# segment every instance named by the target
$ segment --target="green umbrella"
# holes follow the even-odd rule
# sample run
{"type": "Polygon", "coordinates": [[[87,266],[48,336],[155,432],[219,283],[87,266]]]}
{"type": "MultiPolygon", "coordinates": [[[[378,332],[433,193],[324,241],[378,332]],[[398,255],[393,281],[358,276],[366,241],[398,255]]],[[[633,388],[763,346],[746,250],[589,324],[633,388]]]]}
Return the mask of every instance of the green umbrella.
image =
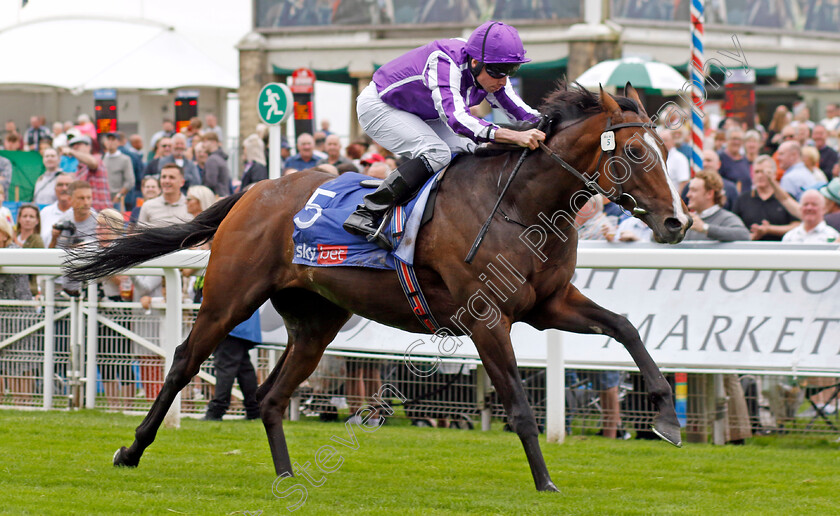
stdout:
{"type": "Polygon", "coordinates": [[[649,61],[636,57],[628,57],[623,59],[604,61],[593,66],[578,77],[576,82],[587,88],[596,88],[600,85],[607,86],[624,87],[627,82],[631,83],[633,87],[669,91],[679,91],[689,81],[671,66],[660,62],[649,61]]]}

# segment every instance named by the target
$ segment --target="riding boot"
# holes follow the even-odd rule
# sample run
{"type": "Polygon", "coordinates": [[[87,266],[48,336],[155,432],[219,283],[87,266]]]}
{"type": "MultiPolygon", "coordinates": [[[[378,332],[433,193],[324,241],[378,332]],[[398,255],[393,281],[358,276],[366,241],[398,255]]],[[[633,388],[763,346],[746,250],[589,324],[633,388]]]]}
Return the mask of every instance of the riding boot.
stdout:
{"type": "Polygon", "coordinates": [[[387,177],[376,190],[366,195],[364,200],[343,224],[344,229],[350,233],[364,236],[386,250],[392,250],[391,243],[380,233],[377,237],[373,238],[380,226],[382,217],[393,207],[409,199],[417,192],[433,173],[424,157],[418,157],[405,162],[387,177]]]}

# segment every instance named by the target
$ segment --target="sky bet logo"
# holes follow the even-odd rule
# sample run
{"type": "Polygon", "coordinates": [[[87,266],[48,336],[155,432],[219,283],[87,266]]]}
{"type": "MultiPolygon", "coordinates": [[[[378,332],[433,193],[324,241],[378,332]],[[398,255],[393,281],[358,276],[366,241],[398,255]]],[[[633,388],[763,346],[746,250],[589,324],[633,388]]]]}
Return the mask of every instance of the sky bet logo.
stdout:
{"type": "Polygon", "coordinates": [[[347,257],[347,246],[329,245],[317,245],[317,249],[304,243],[295,246],[295,256],[309,262],[316,262],[322,265],[334,265],[343,263],[347,257]]]}
{"type": "Polygon", "coordinates": [[[326,265],[342,264],[347,257],[348,246],[335,246],[319,245],[317,246],[318,252],[317,264],[326,265]]]}

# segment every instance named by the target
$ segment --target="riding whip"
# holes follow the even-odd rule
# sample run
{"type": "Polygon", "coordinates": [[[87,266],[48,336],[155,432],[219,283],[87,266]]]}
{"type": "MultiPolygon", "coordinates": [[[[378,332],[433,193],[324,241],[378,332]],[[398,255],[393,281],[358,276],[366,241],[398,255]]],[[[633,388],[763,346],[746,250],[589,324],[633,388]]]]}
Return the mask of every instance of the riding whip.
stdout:
{"type": "MultiPolygon", "coordinates": [[[[471,264],[489,228],[496,213],[499,208],[504,196],[525,159],[530,154],[531,148],[525,148],[509,177],[491,213],[478,234],[465,260],[466,263],[471,264]]],[[[541,131],[549,121],[547,117],[542,117],[536,128],[541,131]]]]}

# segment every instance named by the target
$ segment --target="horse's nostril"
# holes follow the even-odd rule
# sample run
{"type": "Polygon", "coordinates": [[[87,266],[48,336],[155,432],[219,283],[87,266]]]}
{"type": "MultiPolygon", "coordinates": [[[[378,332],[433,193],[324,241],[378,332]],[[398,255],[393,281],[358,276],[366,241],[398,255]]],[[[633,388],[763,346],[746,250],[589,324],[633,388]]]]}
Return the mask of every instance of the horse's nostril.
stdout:
{"type": "Polygon", "coordinates": [[[669,217],[665,219],[664,224],[665,228],[673,232],[679,231],[682,227],[682,223],[678,219],[674,217],[669,217]]]}

